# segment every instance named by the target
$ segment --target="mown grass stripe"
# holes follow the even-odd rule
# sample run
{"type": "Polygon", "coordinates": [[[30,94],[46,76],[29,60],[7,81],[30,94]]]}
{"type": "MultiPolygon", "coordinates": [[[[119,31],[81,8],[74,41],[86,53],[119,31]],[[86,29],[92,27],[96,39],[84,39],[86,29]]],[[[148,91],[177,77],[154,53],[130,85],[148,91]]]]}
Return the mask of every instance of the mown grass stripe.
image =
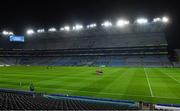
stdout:
{"type": "Polygon", "coordinates": [[[41,92],[39,91],[45,92],[49,94],[67,94],[73,95],[97,97],[104,98],[132,100],[152,102],[171,103],[176,103],[180,104],[180,90],[179,83],[177,84],[179,77],[180,68],[148,68],[142,69],[144,68],[130,67],[106,67],[102,68],[104,74],[100,76],[96,75],[96,71],[100,67],[55,67],[47,70],[46,67],[41,67],[37,66],[31,67],[19,66],[17,67],[13,66],[8,67],[1,67],[0,74],[0,88],[7,88],[22,89],[29,90],[29,83],[32,82],[34,83],[36,91],[41,92]],[[162,70],[165,74],[164,74],[157,70],[162,70]],[[123,70],[127,70],[125,74],[123,70]],[[22,85],[20,88],[20,81],[22,85]],[[172,78],[168,77],[172,75],[172,78]],[[173,80],[176,79],[177,81],[173,80]],[[170,74],[173,73],[173,75],[170,74]]]}
{"type": "Polygon", "coordinates": [[[166,75],[170,78],[177,82],[179,85],[180,83],[176,78],[175,78],[169,75],[168,73],[161,71],[162,73],[166,75]]]}
{"type": "Polygon", "coordinates": [[[144,72],[146,76],[147,81],[149,88],[151,96],[152,98],[154,96],[152,90],[150,82],[148,76],[147,71],[146,73],[146,68],[142,68],[144,69],[144,72]]]}

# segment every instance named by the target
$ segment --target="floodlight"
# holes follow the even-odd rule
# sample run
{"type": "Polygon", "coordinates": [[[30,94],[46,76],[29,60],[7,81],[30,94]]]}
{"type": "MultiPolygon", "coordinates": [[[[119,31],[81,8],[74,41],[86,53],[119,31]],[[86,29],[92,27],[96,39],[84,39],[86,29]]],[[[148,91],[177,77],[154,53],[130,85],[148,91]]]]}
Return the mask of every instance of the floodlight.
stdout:
{"type": "Polygon", "coordinates": [[[38,29],[37,31],[38,33],[42,33],[46,31],[43,29],[38,29]]]}
{"type": "Polygon", "coordinates": [[[48,31],[51,32],[55,32],[56,30],[56,28],[49,28],[48,31]]]}
{"type": "Polygon", "coordinates": [[[120,19],[122,20],[118,20],[116,25],[119,27],[122,27],[129,24],[130,22],[127,20],[120,19]]]}
{"type": "Polygon", "coordinates": [[[161,22],[162,21],[161,18],[155,18],[154,17],[153,22],[161,22]]]}
{"type": "Polygon", "coordinates": [[[5,30],[1,33],[4,35],[8,35],[9,34],[7,30],[6,32],[5,30]]]}
{"type": "Polygon", "coordinates": [[[83,28],[83,26],[78,24],[74,26],[73,25],[73,30],[82,30],[83,28]]]}
{"type": "Polygon", "coordinates": [[[148,19],[144,18],[139,18],[139,20],[138,18],[136,22],[139,24],[147,24],[148,23],[148,19]]]}
{"type": "Polygon", "coordinates": [[[167,17],[163,17],[162,20],[162,22],[167,23],[169,20],[169,18],[167,17]]]}
{"type": "Polygon", "coordinates": [[[28,29],[26,33],[29,35],[30,35],[34,34],[34,30],[32,29],[28,29]]]}
{"type": "Polygon", "coordinates": [[[86,28],[93,28],[97,26],[96,24],[91,24],[86,26],[88,27],[86,28]]]}
{"type": "Polygon", "coordinates": [[[105,21],[102,25],[101,23],[102,26],[107,27],[111,27],[112,25],[112,23],[108,21],[105,21]]]}
{"type": "Polygon", "coordinates": [[[14,33],[13,32],[9,32],[8,35],[14,35],[14,33]]]}
{"type": "Polygon", "coordinates": [[[65,29],[64,28],[60,28],[60,31],[64,31],[65,29]]]}
{"type": "Polygon", "coordinates": [[[14,33],[13,32],[4,30],[2,33],[4,35],[14,35],[14,33]]]}
{"type": "Polygon", "coordinates": [[[65,26],[64,29],[66,31],[70,31],[70,27],[69,26],[65,26]]]}

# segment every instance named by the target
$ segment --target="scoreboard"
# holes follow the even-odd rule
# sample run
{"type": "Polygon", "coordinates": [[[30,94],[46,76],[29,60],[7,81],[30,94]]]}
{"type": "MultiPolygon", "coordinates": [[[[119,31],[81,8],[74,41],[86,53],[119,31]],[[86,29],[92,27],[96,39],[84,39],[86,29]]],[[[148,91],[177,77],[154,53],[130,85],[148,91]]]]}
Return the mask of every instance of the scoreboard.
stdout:
{"type": "Polygon", "coordinates": [[[10,43],[11,42],[24,42],[25,40],[24,41],[24,36],[19,36],[11,35],[13,36],[9,36],[10,43]]]}

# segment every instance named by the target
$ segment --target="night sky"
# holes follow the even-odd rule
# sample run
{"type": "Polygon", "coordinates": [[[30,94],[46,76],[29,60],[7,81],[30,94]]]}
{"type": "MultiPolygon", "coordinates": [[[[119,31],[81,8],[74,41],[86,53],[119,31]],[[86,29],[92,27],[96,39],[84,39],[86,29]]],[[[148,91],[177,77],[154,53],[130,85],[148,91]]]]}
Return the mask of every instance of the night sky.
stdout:
{"type": "Polygon", "coordinates": [[[110,20],[115,22],[118,18],[122,17],[126,17],[132,22],[138,17],[144,16],[151,20],[156,17],[160,17],[165,15],[170,17],[171,24],[169,22],[168,28],[166,32],[168,41],[170,48],[180,48],[180,44],[179,29],[180,29],[179,24],[179,13],[178,8],[179,6],[178,1],[168,0],[139,0],[59,0],[55,1],[51,0],[45,1],[37,1],[39,0],[33,1],[23,0],[23,2],[19,0],[6,0],[5,2],[1,1],[0,8],[0,31],[4,30],[2,29],[12,30],[15,34],[20,35],[24,34],[27,28],[46,28],[55,27],[59,28],[64,25],[72,25],[76,23],[80,23],[84,25],[95,22],[100,23],[106,20],[110,20]]]}

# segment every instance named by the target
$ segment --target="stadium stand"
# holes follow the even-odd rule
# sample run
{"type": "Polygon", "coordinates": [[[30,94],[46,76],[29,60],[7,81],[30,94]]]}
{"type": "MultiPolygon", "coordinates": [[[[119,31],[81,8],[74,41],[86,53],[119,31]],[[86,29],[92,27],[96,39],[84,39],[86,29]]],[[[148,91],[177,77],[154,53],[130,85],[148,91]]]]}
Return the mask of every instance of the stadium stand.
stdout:
{"type": "Polygon", "coordinates": [[[97,100],[99,99],[94,100],[90,98],[82,99],[86,97],[72,97],[63,96],[62,94],[61,98],[55,99],[54,100],[53,96],[49,97],[46,97],[41,94],[34,93],[30,92],[17,91],[11,90],[7,90],[1,89],[0,92],[0,109],[3,110],[125,110],[129,109],[133,110],[138,109],[138,106],[134,103],[136,102],[128,101],[122,101],[116,102],[118,101],[112,102],[112,100],[108,102],[109,101],[97,100]]]}
{"type": "Polygon", "coordinates": [[[8,37],[0,37],[0,58],[1,60],[0,65],[48,65],[71,66],[80,66],[84,65],[93,66],[99,66],[103,65],[108,66],[131,66],[164,67],[171,67],[172,65],[168,58],[167,43],[164,32],[165,28],[165,24],[155,23],[149,23],[145,25],[132,24],[127,27],[120,29],[116,27],[106,28],[99,27],[92,29],[85,29],[80,31],[62,32],[63,31],[51,32],[39,33],[31,35],[27,35],[25,38],[25,42],[10,42],[8,37]]]}
{"type": "Polygon", "coordinates": [[[75,48],[73,49],[84,48],[103,48],[122,47],[128,47],[143,46],[147,46],[152,45],[157,46],[165,43],[164,36],[162,33],[155,33],[137,34],[133,34],[117,35],[113,35],[105,36],[107,35],[99,36],[94,36],[94,35],[86,37],[87,36],[69,37],[61,37],[61,35],[56,35],[59,37],[57,41],[57,38],[50,37],[48,36],[53,36],[48,33],[45,35],[48,38],[38,37],[40,36],[39,34],[36,41],[36,39],[30,40],[33,38],[28,38],[30,42],[27,42],[24,46],[25,49],[65,49],[70,49],[75,48]],[[37,45],[32,45],[32,41],[35,44],[37,45]],[[42,43],[44,44],[41,44],[42,43]]]}
{"type": "Polygon", "coordinates": [[[176,60],[173,60],[173,66],[176,67],[180,67],[180,49],[175,49],[174,52],[174,59],[176,60]]]}
{"type": "Polygon", "coordinates": [[[0,64],[3,65],[40,65],[44,66],[48,65],[55,66],[139,66],[144,67],[142,66],[153,67],[170,67],[171,65],[167,57],[168,56],[141,56],[143,57],[135,56],[94,56],[96,57],[88,56],[84,57],[30,57],[32,58],[26,57],[15,57],[17,58],[9,57],[0,57],[0,60],[2,60],[0,64]]]}
{"type": "MultiPolygon", "coordinates": [[[[145,25],[132,24],[126,27],[120,29],[116,27],[112,27],[107,29],[103,28],[86,29],[81,31],[61,32],[62,31],[39,33],[25,36],[25,42],[10,42],[9,37],[5,36],[0,37],[0,65],[44,65],[67,66],[103,66],[129,66],[166,67],[170,67],[173,65],[168,58],[168,53],[167,49],[168,45],[165,36],[165,25],[158,23],[149,23],[145,25]]],[[[177,67],[179,63],[174,63],[177,67]]]]}

